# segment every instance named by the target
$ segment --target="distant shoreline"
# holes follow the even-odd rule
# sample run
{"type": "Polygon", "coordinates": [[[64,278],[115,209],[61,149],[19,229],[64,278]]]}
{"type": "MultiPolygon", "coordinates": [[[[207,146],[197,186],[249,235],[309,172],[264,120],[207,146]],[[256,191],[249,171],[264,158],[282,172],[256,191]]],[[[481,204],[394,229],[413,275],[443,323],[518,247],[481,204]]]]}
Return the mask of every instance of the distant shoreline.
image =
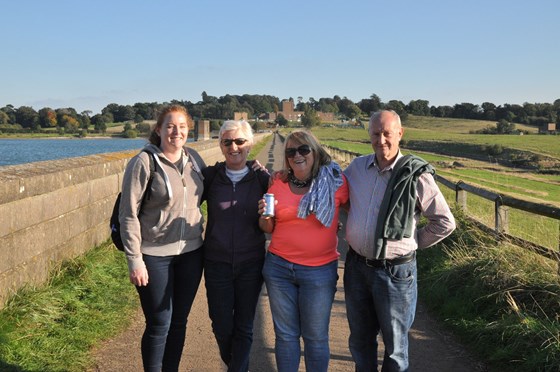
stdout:
{"type": "Polygon", "coordinates": [[[52,136],[30,135],[10,135],[0,134],[0,139],[60,139],[76,140],[91,139],[124,139],[122,140],[131,139],[140,139],[145,137],[140,136],[133,138],[127,138],[119,136],[114,136],[110,135],[104,136],[98,136],[100,135],[92,136],[81,137],[75,136],[52,136]]]}

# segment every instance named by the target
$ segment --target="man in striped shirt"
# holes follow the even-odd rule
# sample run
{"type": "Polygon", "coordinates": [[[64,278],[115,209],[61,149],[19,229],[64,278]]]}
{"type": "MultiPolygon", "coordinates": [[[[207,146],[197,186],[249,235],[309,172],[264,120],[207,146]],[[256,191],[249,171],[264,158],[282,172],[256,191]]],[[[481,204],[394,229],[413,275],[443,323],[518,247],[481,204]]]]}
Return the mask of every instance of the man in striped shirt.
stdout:
{"type": "Polygon", "coordinates": [[[345,263],[344,284],[347,313],[350,329],[349,347],[358,371],[377,371],[377,334],[381,332],[385,349],[382,371],[408,371],[408,332],[412,325],[416,309],[417,293],[416,250],[434,245],[449,235],[455,228],[455,220],[433,177],[434,169],[422,159],[411,155],[403,156],[400,151],[399,144],[404,132],[399,115],[393,111],[382,110],[372,115],[369,125],[369,133],[374,153],[356,158],[344,172],[349,184],[350,206],[346,228],[346,238],[350,247],[345,263]],[[417,223],[422,215],[429,222],[419,229],[417,223]]]}

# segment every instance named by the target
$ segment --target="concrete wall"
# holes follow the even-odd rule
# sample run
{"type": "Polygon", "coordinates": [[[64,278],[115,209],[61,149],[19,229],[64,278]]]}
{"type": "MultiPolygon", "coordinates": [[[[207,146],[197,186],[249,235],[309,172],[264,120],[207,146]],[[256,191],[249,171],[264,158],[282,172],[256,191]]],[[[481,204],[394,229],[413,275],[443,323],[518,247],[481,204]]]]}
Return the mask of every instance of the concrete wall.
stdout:
{"type": "MultiPolygon", "coordinates": [[[[43,282],[54,265],[64,260],[78,256],[107,239],[110,234],[108,223],[116,197],[121,187],[123,173],[127,163],[139,151],[126,151],[52,161],[31,163],[22,165],[0,167],[0,309],[4,305],[9,296],[26,284],[34,285],[43,282]]],[[[188,144],[200,153],[206,163],[211,165],[224,159],[216,140],[188,144]]],[[[262,135],[255,135],[255,143],[264,137],[262,135]]]]}

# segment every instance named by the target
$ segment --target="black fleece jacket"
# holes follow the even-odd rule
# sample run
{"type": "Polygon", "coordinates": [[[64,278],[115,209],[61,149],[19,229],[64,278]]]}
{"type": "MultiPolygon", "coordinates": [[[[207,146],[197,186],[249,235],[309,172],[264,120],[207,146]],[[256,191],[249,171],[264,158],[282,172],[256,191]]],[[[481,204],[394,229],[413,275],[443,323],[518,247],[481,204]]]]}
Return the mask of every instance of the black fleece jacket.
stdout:
{"type": "Polygon", "coordinates": [[[258,224],[259,217],[258,210],[258,202],[267,190],[269,175],[263,171],[252,171],[252,161],[246,163],[250,170],[234,187],[225,171],[226,167],[224,162],[217,163],[202,170],[205,179],[203,199],[207,202],[208,219],[204,242],[205,259],[233,264],[252,260],[264,259],[265,249],[265,236],[258,224]]]}

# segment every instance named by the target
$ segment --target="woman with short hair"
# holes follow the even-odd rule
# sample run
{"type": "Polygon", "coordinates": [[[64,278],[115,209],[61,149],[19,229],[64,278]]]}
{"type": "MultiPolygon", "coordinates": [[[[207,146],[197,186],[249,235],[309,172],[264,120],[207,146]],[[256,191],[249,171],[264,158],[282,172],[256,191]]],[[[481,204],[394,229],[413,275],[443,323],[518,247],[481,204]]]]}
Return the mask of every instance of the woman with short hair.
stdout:
{"type": "Polygon", "coordinates": [[[204,272],[210,318],[222,360],[228,367],[229,372],[247,372],[249,364],[249,356],[253,338],[253,323],[257,305],[263,282],[262,272],[265,250],[265,234],[259,229],[257,204],[267,190],[270,175],[256,162],[247,160],[253,141],[253,133],[249,123],[243,120],[237,121],[230,120],[223,123],[219,133],[220,148],[225,160],[207,168],[203,172],[205,179],[203,199],[207,201],[208,221],[204,244],[205,255],[204,272]]]}

